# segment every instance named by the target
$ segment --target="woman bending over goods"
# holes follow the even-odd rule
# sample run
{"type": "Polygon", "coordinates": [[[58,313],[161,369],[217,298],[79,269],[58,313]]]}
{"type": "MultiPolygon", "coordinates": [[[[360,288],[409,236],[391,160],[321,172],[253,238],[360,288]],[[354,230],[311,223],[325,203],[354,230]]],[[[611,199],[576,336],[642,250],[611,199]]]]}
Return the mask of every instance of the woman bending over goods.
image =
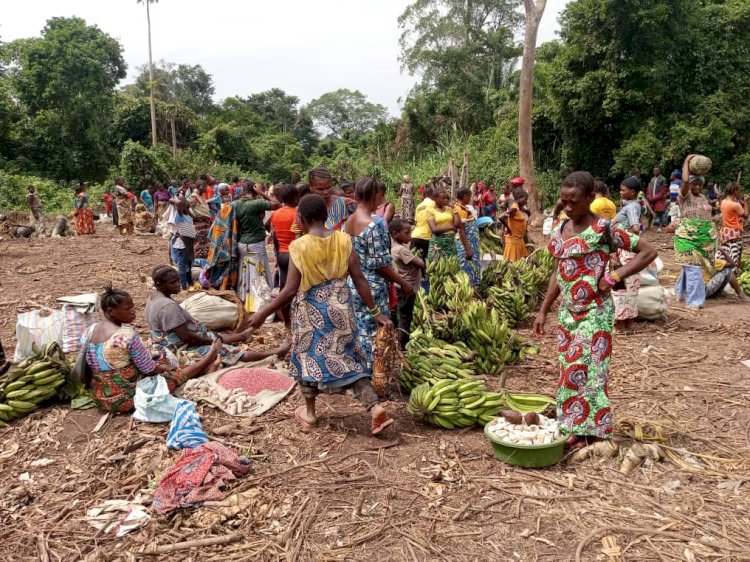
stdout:
{"type": "Polygon", "coordinates": [[[369,285],[369,291],[375,303],[376,313],[371,312],[373,307],[366,303],[359,293],[354,280],[350,278],[349,285],[353,296],[352,300],[361,346],[365,350],[369,368],[372,368],[373,356],[372,346],[377,330],[377,324],[374,317],[381,313],[389,314],[389,282],[397,284],[405,297],[410,297],[414,292],[413,287],[393,269],[392,264],[390,238],[387,225],[383,218],[373,214],[378,202],[381,182],[374,178],[363,178],[357,182],[355,190],[358,206],[354,214],[349,217],[345,225],[345,232],[351,236],[354,249],[362,272],[369,285]]]}
{"type": "MultiPolygon", "coordinates": [[[[641,206],[638,200],[638,194],[641,189],[641,182],[637,177],[631,176],[622,181],[620,188],[622,206],[616,215],[614,221],[616,225],[631,234],[639,235],[641,226],[640,220],[641,214],[641,206]]],[[[620,331],[633,329],[634,322],[638,315],[638,297],[640,286],[640,276],[633,275],[625,280],[625,289],[613,291],[613,296],[615,307],[616,328],[620,331]]],[[[628,263],[637,255],[621,247],[617,252],[617,257],[621,266],[628,263]]]]}
{"type": "Polygon", "coordinates": [[[290,262],[286,285],[275,299],[252,316],[249,325],[251,329],[260,327],[266,318],[291,302],[291,327],[292,331],[291,372],[298,383],[306,403],[295,412],[295,418],[305,428],[312,428],[316,423],[315,400],[319,392],[338,393],[351,389],[370,412],[372,419],[372,434],[378,434],[393,421],[378,402],[378,398],[371,383],[372,373],[361,345],[352,305],[352,294],[347,283],[349,275],[359,295],[369,309],[375,323],[380,326],[387,326],[392,323],[376,306],[367,281],[362,272],[349,235],[325,228],[328,215],[325,199],[311,193],[302,198],[297,208],[303,235],[289,245],[290,262]]]}
{"type": "Polygon", "coordinates": [[[91,378],[86,382],[92,398],[98,407],[118,413],[130,412],[134,407],[133,400],[138,381],[147,376],[160,375],[164,377],[171,392],[188,380],[202,374],[219,368],[220,341],[212,342],[203,356],[195,364],[174,368],[166,358],[159,358],[155,361],[136,331],[128,325],[135,320],[135,308],[132,298],[127,292],[107,286],[100,298],[100,306],[105,320],[93,326],[89,331],[90,337],[88,346],[80,352],[86,353],[86,360],[91,372],[91,378]]]}
{"type": "Polygon", "coordinates": [[[195,352],[200,356],[205,356],[210,353],[214,340],[219,339],[223,344],[219,351],[223,366],[230,366],[240,361],[248,362],[255,361],[274,355],[284,356],[290,346],[286,344],[274,350],[256,352],[239,350],[230,344],[245,342],[251,332],[249,329],[238,334],[226,333],[217,334],[209,331],[204,324],[198,322],[171,297],[180,292],[180,279],[177,271],[169,265],[160,265],[153,270],[152,277],[156,290],[150,297],[146,306],[146,315],[155,347],[169,350],[175,354],[179,351],[195,352]]]}
{"type": "Polygon", "coordinates": [[[587,172],[573,172],[562,182],[561,199],[567,219],[557,226],[548,247],[556,259],[556,272],[550,279],[546,296],[534,324],[534,332],[543,336],[546,317],[557,297],[562,295],[562,302],[558,312],[557,338],[560,366],[560,377],[557,392],[557,418],[563,433],[569,435],[568,444],[582,446],[588,439],[611,438],[613,427],[612,413],[607,392],[608,371],[612,352],[612,333],[614,321],[614,308],[611,291],[616,282],[638,273],[656,258],[656,250],[637,236],[594,216],[589,209],[593,199],[594,178],[587,172]],[[620,248],[625,248],[637,255],[630,262],[614,270],[607,270],[609,254],[620,248]]]}

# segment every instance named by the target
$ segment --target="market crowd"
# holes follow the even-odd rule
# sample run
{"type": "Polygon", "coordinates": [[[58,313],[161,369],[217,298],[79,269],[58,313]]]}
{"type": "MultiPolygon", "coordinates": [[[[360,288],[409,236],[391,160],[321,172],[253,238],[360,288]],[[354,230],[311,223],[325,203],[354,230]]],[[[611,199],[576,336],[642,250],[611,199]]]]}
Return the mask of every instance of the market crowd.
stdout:
{"type": "MultiPolygon", "coordinates": [[[[232,364],[290,352],[291,371],[306,402],[294,414],[301,427],[312,428],[317,422],[315,406],[318,394],[353,391],[371,414],[373,435],[379,433],[393,422],[378,400],[371,382],[374,358],[373,344],[379,329],[397,329],[401,347],[408,343],[417,290],[430,288],[426,273],[430,261],[453,256],[476,286],[482,271],[478,229],[489,226],[504,235],[504,259],[515,261],[527,255],[527,197],[523,177],[508,180],[498,195],[493,183],[459,186],[452,199],[448,178],[437,176],[417,189],[406,175],[396,190],[398,206],[386,197],[386,184],[375,178],[336,182],[326,168],[314,168],[302,183],[266,185],[237,177],[225,184],[208,175],[179,184],[146,186],[137,196],[120,177],[104,201],[117,229],[125,237],[139,230],[161,233],[169,240],[169,262],[153,271],[154,292],[145,309],[152,340],[148,347],[128,324],[136,317],[132,298],[122,289],[109,287],[100,298],[104,319],[88,333],[85,350],[93,398],[101,407],[123,412],[132,409],[136,382],[146,375],[162,373],[172,390],[190,378],[232,364]],[[233,290],[251,315],[246,331],[235,334],[211,332],[176,303],[175,295],[194,287],[233,290]],[[290,340],[269,352],[246,352],[236,347],[276,313],[290,329],[290,340]],[[177,350],[193,351],[195,360],[183,367],[175,358],[177,350]]],[[[705,191],[705,178],[691,172],[691,154],[668,181],[657,167],[645,188],[637,172],[621,181],[619,206],[610,197],[606,186],[586,172],[573,172],[562,182],[559,201],[549,217],[554,225],[548,247],[557,263],[533,330],[543,335],[546,317],[559,297],[557,340],[560,362],[560,382],[557,392],[557,417],[572,446],[612,436],[612,416],[606,387],[615,326],[630,330],[638,310],[638,274],[656,259],[656,250],[639,235],[645,230],[656,227],[674,232],[675,248],[682,271],[674,293],[690,308],[701,308],[705,300],[729,284],[745,300],[734,273],[741,257],[741,239],[748,214],[748,197],[741,197],[739,183],[728,184],[717,203],[705,191]],[[720,212],[722,225],[717,231],[711,217],[720,212]]],[[[76,191],[76,233],[94,232],[84,184],[76,191]]],[[[28,200],[33,219],[42,211],[31,187],[28,200]]]]}

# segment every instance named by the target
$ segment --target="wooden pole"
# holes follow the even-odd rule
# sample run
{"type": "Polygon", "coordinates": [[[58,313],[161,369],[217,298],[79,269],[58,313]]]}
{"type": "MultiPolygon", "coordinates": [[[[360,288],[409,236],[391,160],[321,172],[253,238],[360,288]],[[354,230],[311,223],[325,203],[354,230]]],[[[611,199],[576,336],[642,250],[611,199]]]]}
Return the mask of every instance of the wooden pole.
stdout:
{"type": "Polygon", "coordinates": [[[151,127],[152,139],[152,146],[156,147],[157,143],[156,111],[155,109],[154,86],[153,66],[152,55],[151,25],[150,18],[150,10],[149,8],[150,0],[145,0],[147,14],[148,36],[149,66],[149,80],[150,102],[151,127]]]}
{"type": "Polygon", "coordinates": [[[467,187],[469,184],[469,163],[468,150],[465,149],[463,155],[463,163],[460,178],[459,187],[467,187]]]}
{"type": "Polygon", "coordinates": [[[176,132],[175,118],[174,113],[170,113],[170,121],[172,141],[172,148],[173,156],[176,156],[177,149],[176,132]]]}

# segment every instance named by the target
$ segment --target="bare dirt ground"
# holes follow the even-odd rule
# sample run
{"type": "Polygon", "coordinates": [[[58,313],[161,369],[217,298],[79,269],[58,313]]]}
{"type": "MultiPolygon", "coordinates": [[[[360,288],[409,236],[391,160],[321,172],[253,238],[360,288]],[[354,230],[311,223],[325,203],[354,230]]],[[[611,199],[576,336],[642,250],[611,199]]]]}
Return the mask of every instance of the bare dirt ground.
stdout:
{"type": "MultiPolygon", "coordinates": [[[[616,337],[610,384],[621,457],[560,464],[545,470],[520,470],[495,461],[480,429],[446,431],[423,425],[406,414],[403,398],[386,405],[398,422],[382,439],[369,436],[369,419],[355,401],[341,397],[320,399],[321,424],[312,433],[302,434],[290,417],[301,399],[297,392],[259,420],[238,422],[207,407],[199,406],[206,432],[236,422],[236,431],[218,438],[254,456],[254,471],[231,485],[228,495],[242,492],[233,511],[214,506],[179,512],[120,539],[98,531],[83,521],[86,510],[107,499],[130,499],[152,486],[178,455],[165,447],[166,426],[136,423],[119,415],[94,432],[103,415],[95,410],[73,411],[65,404],[48,407],[0,431],[0,539],[6,560],[87,561],[151,559],[160,561],[323,560],[523,560],[750,560],[750,370],[739,362],[750,357],[750,308],[723,297],[697,315],[671,306],[666,323],[638,325],[636,334],[616,337]],[[631,444],[636,425],[648,436],[661,435],[668,460],[644,464],[626,478],[619,473],[622,456],[631,444]],[[143,549],[211,537],[227,537],[228,543],[154,555],[142,554],[143,549]],[[54,461],[46,466],[31,466],[38,458],[54,461]]],[[[145,333],[146,275],[166,258],[166,241],[155,237],[119,238],[102,227],[94,237],[0,242],[0,336],[7,352],[13,350],[15,313],[28,305],[51,305],[57,296],[96,291],[109,281],[132,292],[138,309],[137,328],[145,333]]],[[[540,355],[512,368],[510,388],[553,393],[557,378],[552,314],[540,355]]],[[[671,286],[675,273],[669,238],[648,234],[669,266],[662,282],[671,286]]]]}

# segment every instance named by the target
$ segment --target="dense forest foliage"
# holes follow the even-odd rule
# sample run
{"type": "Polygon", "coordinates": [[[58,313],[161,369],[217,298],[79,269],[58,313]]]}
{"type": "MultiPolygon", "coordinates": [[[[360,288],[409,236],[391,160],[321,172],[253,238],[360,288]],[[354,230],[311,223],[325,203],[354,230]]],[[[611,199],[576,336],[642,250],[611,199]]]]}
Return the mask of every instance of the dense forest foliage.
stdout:
{"type": "MultiPolygon", "coordinates": [[[[385,108],[368,100],[365,93],[344,88],[324,94],[304,106],[293,93],[275,89],[215,101],[212,77],[199,65],[157,62],[154,77],[159,145],[151,148],[148,69],[142,66],[134,83],[122,86],[127,71],[119,41],[79,18],[52,18],[38,36],[0,44],[0,207],[20,206],[26,183],[38,183],[49,208],[69,206],[73,182],[109,183],[115,175],[124,175],[131,185],[168,178],[177,179],[210,171],[225,179],[236,174],[264,181],[289,180],[314,165],[328,165],[340,180],[378,174],[392,189],[407,172],[419,184],[447,167],[449,157],[460,159],[465,148],[470,152],[471,178],[501,183],[517,173],[517,115],[519,36],[524,17],[518,0],[414,0],[399,18],[402,69],[419,78],[397,118],[388,117],[385,108]]],[[[725,182],[750,169],[750,5],[745,0],[572,0],[560,18],[560,39],[538,47],[534,89],[534,150],[539,183],[549,204],[563,173],[582,168],[613,182],[637,167],[645,173],[656,163],[666,169],[678,165],[689,151],[707,154],[716,162],[710,180],[725,182]]]]}

